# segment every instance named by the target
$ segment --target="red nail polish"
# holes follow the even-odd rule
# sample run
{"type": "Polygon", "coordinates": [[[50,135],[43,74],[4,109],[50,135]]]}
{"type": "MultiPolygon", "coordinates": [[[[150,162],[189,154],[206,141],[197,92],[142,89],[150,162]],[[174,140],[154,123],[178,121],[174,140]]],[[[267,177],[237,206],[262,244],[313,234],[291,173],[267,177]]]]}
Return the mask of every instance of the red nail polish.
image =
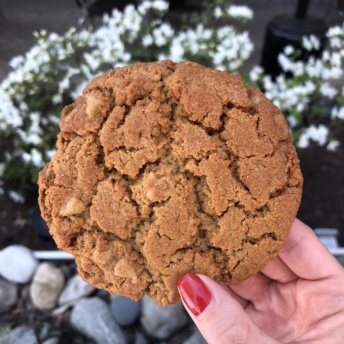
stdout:
{"type": "Polygon", "coordinates": [[[212,299],[212,295],[201,279],[197,275],[193,273],[189,273],[182,276],[178,281],[178,287],[182,298],[184,302],[195,316],[197,316],[201,314],[209,304],[212,299]]]}

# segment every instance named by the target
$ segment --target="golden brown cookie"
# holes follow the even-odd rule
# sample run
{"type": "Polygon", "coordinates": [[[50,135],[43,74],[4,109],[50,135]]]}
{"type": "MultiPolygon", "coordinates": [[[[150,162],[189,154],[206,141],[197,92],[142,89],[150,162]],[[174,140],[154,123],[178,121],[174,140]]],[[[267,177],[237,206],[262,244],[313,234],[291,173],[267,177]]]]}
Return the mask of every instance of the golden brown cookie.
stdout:
{"type": "Polygon", "coordinates": [[[296,153],[283,115],[260,91],[244,85],[240,76],[212,70],[191,62],[174,63],[169,61],[120,67],[93,80],[74,103],[63,109],[56,154],[39,175],[39,200],[42,213],[58,246],[75,256],[79,272],[84,279],[97,287],[136,299],[140,298],[146,293],[161,304],[166,305],[180,301],[177,289],[177,280],[183,274],[190,271],[205,274],[221,283],[236,284],[261,270],[277,253],[284,241],[297,212],[301,196],[302,178],[296,153]]]}

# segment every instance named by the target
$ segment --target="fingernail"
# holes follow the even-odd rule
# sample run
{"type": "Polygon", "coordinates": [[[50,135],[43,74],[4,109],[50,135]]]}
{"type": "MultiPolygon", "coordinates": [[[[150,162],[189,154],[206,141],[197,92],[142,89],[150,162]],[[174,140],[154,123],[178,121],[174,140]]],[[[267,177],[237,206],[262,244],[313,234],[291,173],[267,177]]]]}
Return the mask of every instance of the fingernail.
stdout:
{"type": "Polygon", "coordinates": [[[178,288],[181,295],[182,299],[187,306],[195,316],[201,315],[206,308],[212,300],[212,295],[201,279],[197,275],[193,273],[189,273],[182,276],[178,281],[178,288]]]}

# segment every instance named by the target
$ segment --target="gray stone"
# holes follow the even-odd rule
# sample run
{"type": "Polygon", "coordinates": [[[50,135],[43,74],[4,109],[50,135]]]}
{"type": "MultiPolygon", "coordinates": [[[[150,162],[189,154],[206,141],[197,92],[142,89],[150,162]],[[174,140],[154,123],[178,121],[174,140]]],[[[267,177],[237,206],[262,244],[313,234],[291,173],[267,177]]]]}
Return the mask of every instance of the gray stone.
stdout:
{"type": "Polygon", "coordinates": [[[43,341],[42,340],[42,344],[57,344],[59,343],[59,339],[56,337],[52,337],[47,339],[43,341]]]}
{"type": "Polygon", "coordinates": [[[71,313],[70,320],[71,323],[79,332],[93,340],[98,344],[126,344],[126,339],[123,332],[119,326],[115,321],[111,313],[110,308],[104,301],[96,297],[86,298],[81,300],[76,304],[71,313]]]}
{"type": "Polygon", "coordinates": [[[83,297],[87,296],[93,292],[96,288],[88,283],[82,280],[80,276],[77,274],[71,278],[62,292],[59,297],[58,303],[60,306],[68,304],[72,304],[83,297]]]}
{"type": "Polygon", "coordinates": [[[182,304],[179,304],[167,306],[161,306],[153,300],[146,296],[142,300],[142,308],[141,323],[148,334],[156,338],[161,339],[165,339],[172,335],[187,324],[189,319],[186,313],[182,304]]]}
{"type": "Polygon", "coordinates": [[[28,283],[31,279],[38,265],[38,261],[35,259],[31,250],[23,246],[19,245],[11,245],[0,251],[0,275],[6,279],[12,282],[19,283],[28,283]]]}
{"type": "Polygon", "coordinates": [[[60,270],[50,263],[41,263],[37,269],[31,284],[30,289],[30,295],[33,305],[37,308],[41,310],[50,310],[54,308],[57,302],[58,297],[61,291],[64,286],[64,278],[63,274],[60,270]]]}
{"type": "Polygon", "coordinates": [[[140,314],[140,302],[138,302],[126,297],[118,295],[111,296],[111,310],[114,317],[118,324],[122,326],[127,326],[131,325],[136,322],[140,314]]]}
{"type": "Polygon", "coordinates": [[[38,344],[38,342],[35,333],[33,329],[27,326],[21,326],[14,328],[10,333],[0,339],[0,344],[38,344]]]}
{"type": "Polygon", "coordinates": [[[0,280],[0,314],[8,311],[13,308],[16,304],[18,300],[18,288],[16,284],[4,280],[0,280]]]}
{"type": "Polygon", "coordinates": [[[192,335],[185,341],[184,340],[183,344],[207,344],[206,340],[204,338],[198,329],[196,329],[192,335]]]}
{"type": "Polygon", "coordinates": [[[146,337],[140,332],[136,332],[135,335],[134,344],[148,344],[148,341],[146,337]]]}

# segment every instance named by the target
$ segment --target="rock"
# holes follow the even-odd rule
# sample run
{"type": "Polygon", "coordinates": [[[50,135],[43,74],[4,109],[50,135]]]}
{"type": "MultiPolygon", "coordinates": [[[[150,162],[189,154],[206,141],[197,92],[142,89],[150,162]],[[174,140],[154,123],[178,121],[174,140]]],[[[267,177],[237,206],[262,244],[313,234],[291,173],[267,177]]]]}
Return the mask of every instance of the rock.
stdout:
{"type": "Polygon", "coordinates": [[[47,339],[43,341],[42,340],[42,344],[58,344],[59,342],[59,338],[55,337],[52,337],[47,339]]]}
{"type": "Polygon", "coordinates": [[[67,310],[73,306],[73,304],[65,304],[65,305],[58,307],[51,311],[51,315],[55,317],[56,316],[58,316],[64,314],[67,310]]]}
{"type": "Polygon", "coordinates": [[[30,287],[30,295],[33,305],[37,308],[41,310],[50,310],[54,308],[57,302],[57,299],[64,285],[64,277],[62,272],[57,268],[53,265],[49,263],[41,263],[37,269],[30,287]]]}
{"type": "Polygon", "coordinates": [[[146,337],[140,332],[136,332],[135,335],[134,344],[148,344],[148,341],[146,337]]]}
{"type": "Polygon", "coordinates": [[[19,245],[11,245],[0,251],[0,274],[6,279],[12,282],[19,283],[28,283],[31,279],[38,265],[38,261],[35,259],[31,250],[23,246],[19,245]]]}
{"type": "Polygon", "coordinates": [[[185,341],[184,340],[183,344],[207,344],[207,343],[197,328],[192,335],[185,341]]]}
{"type": "Polygon", "coordinates": [[[140,303],[128,298],[119,295],[115,295],[111,297],[111,310],[114,317],[118,324],[122,326],[127,326],[131,325],[136,322],[140,314],[140,310],[141,306],[140,303]]]}
{"type": "Polygon", "coordinates": [[[146,296],[142,300],[142,308],[141,323],[148,334],[156,338],[161,339],[165,339],[167,338],[187,324],[189,319],[186,313],[182,304],[179,304],[167,306],[161,306],[153,300],[146,296]]]}
{"type": "Polygon", "coordinates": [[[10,333],[0,339],[0,344],[38,344],[38,342],[35,333],[33,329],[27,326],[21,326],[14,328],[10,333]]]}
{"type": "Polygon", "coordinates": [[[95,341],[96,344],[124,344],[127,342],[123,332],[112,316],[109,306],[102,300],[96,297],[86,298],[81,300],[76,304],[71,313],[70,320],[71,324],[81,333],[86,336],[95,341]]]}
{"type": "Polygon", "coordinates": [[[18,300],[18,288],[16,284],[4,280],[0,280],[0,314],[8,311],[13,308],[16,304],[18,300]]]}
{"type": "Polygon", "coordinates": [[[93,292],[96,288],[88,283],[82,280],[80,276],[77,274],[70,279],[62,292],[59,297],[58,303],[60,306],[68,304],[72,304],[79,299],[83,297],[87,296],[93,292]]]}

